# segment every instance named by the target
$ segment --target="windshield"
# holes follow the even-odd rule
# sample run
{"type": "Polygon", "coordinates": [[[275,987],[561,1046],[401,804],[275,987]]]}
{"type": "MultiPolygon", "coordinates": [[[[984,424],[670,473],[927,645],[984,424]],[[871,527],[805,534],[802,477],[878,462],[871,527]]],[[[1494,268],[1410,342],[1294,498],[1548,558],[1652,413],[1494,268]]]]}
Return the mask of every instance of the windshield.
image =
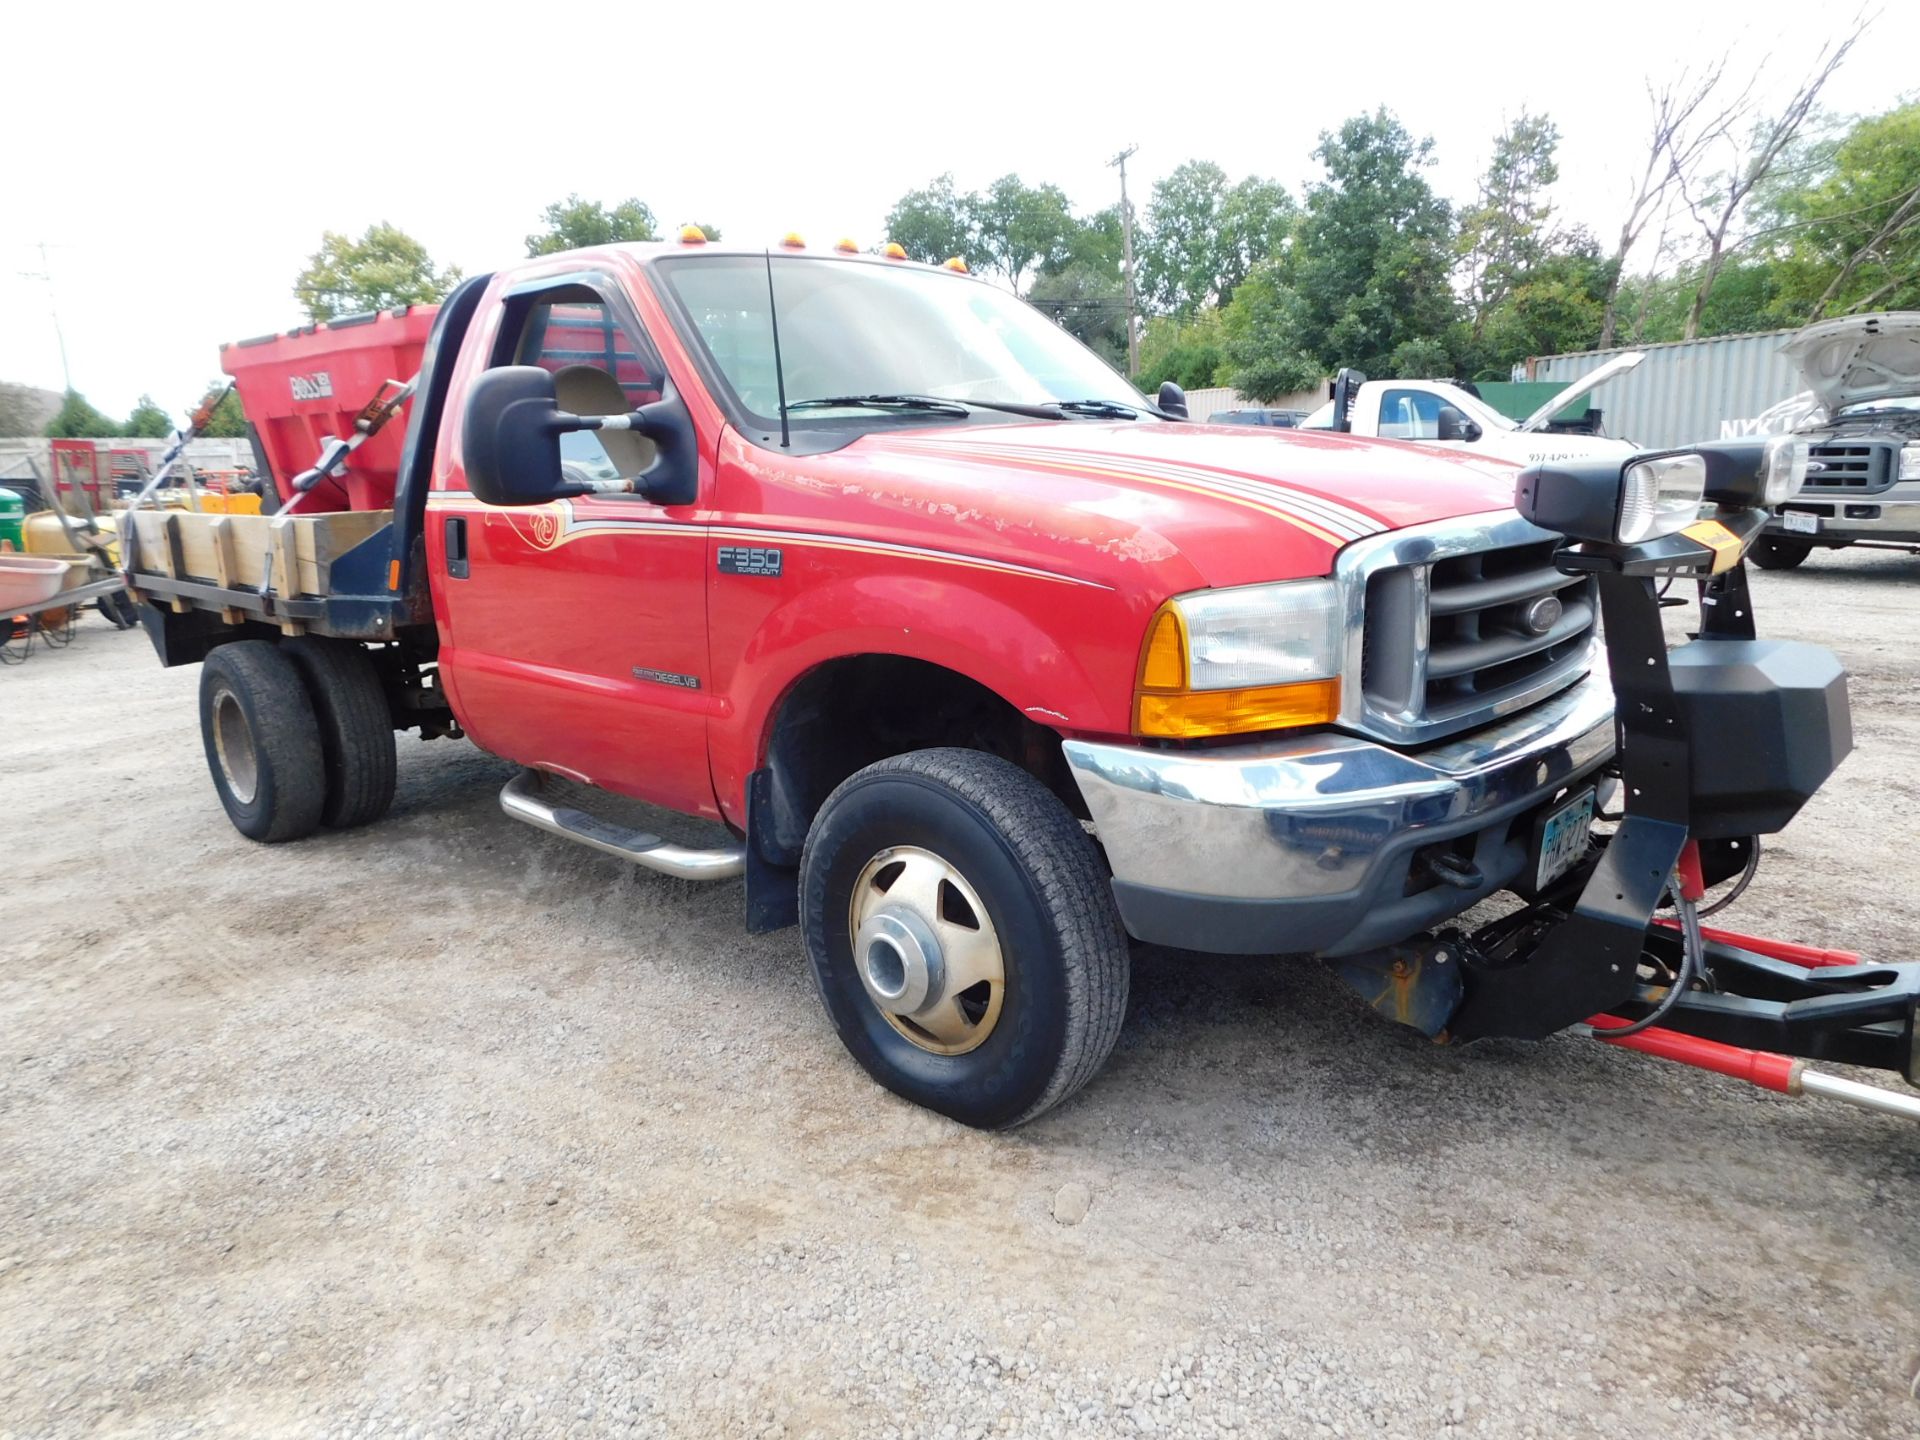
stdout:
{"type": "MultiPolygon", "coordinates": [[[[1037,404],[1091,399],[1144,408],[1146,401],[1102,360],[1014,295],[965,276],[922,268],[775,255],[771,260],[785,392],[790,407],[827,398],[865,396],[918,396],[984,403],[1037,404]]],[[[762,256],[711,255],[664,259],[655,266],[690,321],[700,344],[741,407],[765,425],[778,414],[767,262],[762,256]]],[[[880,423],[939,414],[924,408],[872,410],[850,405],[833,423],[844,426],[850,418],[880,423]]],[[[990,411],[977,418],[1008,418],[990,411]]]]}

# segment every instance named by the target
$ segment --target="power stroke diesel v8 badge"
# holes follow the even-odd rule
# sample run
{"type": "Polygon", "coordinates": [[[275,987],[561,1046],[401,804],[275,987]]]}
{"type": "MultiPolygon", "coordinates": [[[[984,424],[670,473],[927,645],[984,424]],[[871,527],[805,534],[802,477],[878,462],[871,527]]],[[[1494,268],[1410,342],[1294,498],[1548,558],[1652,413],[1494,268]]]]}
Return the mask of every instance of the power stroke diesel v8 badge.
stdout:
{"type": "Polygon", "coordinates": [[[783,551],[777,547],[721,545],[718,549],[718,568],[721,573],[753,577],[776,578],[782,574],[783,551]]]}

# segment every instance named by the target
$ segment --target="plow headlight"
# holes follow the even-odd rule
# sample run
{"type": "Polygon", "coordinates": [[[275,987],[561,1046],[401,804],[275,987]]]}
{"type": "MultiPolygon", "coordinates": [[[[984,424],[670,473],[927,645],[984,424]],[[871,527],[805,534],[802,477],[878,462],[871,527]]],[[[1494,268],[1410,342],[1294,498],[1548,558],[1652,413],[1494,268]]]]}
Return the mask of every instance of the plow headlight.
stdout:
{"type": "Polygon", "coordinates": [[[1516,484],[1515,507],[1531,522],[1576,540],[1630,546],[1680,532],[1695,522],[1704,503],[1740,510],[1773,509],[1792,496],[1804,482],[1809,465],[1806,442],[1787,436],[1701,443],[1683,450],[1637,456],[1622,464],[1597,460],[1553,462],[1523,471],[1516,484]]]}
{"type": "Polygon", "coordinates": [[[1169,600],[1155,613],[1143,645],[1135,703],[1135,729],[1141,735],[1182,738],[1263,731],[1329,722],[1338,716],[1340,659],[1343,643],[1340,594],[1331,580],[1308,580],[1195,592],[1169,600]]]}
{"type": "Polygon", "coordinates": [[[1619,508],[1614,537],[1621,544],[1631,545],[1680,531],[1697,519],[1706,487],[1707,466],[1699,455],[1679,454],[1629,463],[1623,472],[1619,508]]]}

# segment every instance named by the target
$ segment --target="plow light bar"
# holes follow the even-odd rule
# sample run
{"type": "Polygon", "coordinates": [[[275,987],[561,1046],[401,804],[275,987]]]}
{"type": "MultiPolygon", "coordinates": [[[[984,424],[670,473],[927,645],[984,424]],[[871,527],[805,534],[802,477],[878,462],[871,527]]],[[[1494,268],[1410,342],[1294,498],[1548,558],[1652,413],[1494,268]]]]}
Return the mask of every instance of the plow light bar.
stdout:
{"type": "Polygon", "coordinates": [[[1797,491],[1808,473],[1808,451],[1804,441],[1784,436],[1701,443],[1683,450],[1639,455],[1622,464],[1610,461],[1562,461],[1523,470],[1516,485],[1515,506],[1531,522],[1577,540],[1630,546],[1680,532],[1695,522],[1705,502],[1740,510],[1773,509],[1797,491]]]}

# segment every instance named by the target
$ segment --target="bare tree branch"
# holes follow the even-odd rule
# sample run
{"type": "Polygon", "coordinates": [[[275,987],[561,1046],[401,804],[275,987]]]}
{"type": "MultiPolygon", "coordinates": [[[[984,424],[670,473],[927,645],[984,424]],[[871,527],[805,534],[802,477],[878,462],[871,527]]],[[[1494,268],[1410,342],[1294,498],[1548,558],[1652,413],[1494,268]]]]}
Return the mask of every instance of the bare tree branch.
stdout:
{"type": "Polygon", "coordinates": [[[1690,165],[1702,142],[1696,136],[1726,122],[1720,116],[1743,105],[1752,83],[1704,125],[1696,126],[1696,118],[1722,91],[1726,63],[1723,57],[1695,76],[1685,71],[1657,87],[1649,80],[1646,87],[1651,116],[1644,167],[1631,195],[1614,254],[1615,262],[1605,301],[1600,348],[1610,348],[1615,341],[1619,292],[1628,256],[1651,220],[1662,211],[1676,173],[1676,152],[1690,165]]]}
{"type": "Polygon", "coordinates": [[[1700,279],[1682,337],[1689,340],[1697,337],[1705,307],[1725,261],[1728,235],[1747,200],[1774,169],[1808,119],[1821,92],[1866,29],[1867,19],[1856,15],[1852,28],[1843,38],[1822,45],[1807,74],[1777,113],[1754,124],[1744,142],[1735,138],[1735,129],[1751,112],[1744,98],[1694,135],[1691,152],[1670,151],[1674,180],[1708,245],[1700,279]],[[1703,182],[1697,166],[1709,148],[1724,142],[1733,150],[1733,162],[1721,176],[1718,194],[1695,194],[1703,182]]]}

